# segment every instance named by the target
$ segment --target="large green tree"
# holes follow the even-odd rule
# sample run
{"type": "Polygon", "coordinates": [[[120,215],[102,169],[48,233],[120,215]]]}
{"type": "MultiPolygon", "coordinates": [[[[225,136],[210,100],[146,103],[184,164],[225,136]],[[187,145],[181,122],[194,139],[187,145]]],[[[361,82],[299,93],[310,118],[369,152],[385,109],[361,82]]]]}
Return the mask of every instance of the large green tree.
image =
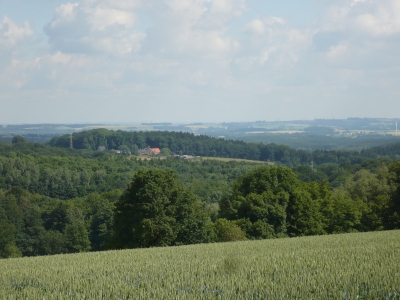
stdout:
{"type": "Polygon", "coordinates": [[[15,240],[14,235],[15,229],[13,225],[7,223],[4,219],[0,219],[0,258],[20,257],[22,255],[20,251],[15,244],[15,240]]]}
{"type": "Polygon", "coordinates": [[[178,176],[169,170],[150,169],[137,172],[129,186],[120,198],[115,204],[113,234],[111,243],[113,248],[130,248],[164,246],[198,243],[206,240],[207,232],[206,226],[207,220],[207,215],[202,209],[196,197],[190,192],[185,190],[183,186],[180,182],[178,176]]]}
{"type": "Polygon", "coordinates": [[[12,140],[12,144],[21,143],[22,143],[26,142],[25,138],[19,135],[15,136],[14,136],[12,140]]]}
{"type": "Polygon", "coordinates": [[[223,198],[220,204],[220,216],[232,220],[236,220],[243,230],[245,230],[248,237],[257,239],[283,236],[288,234],[292,236],[318,234],[323,233],[321,219],[318,213],[318,204],[314,201],[309,193],[300,183],[293,171],[287,168],[278,166],[272,167],[261,167],[238,178],[233,184],[232,190],[231,194],[223,198]]]}
{"type": "Polygon", "coordinates": [[[375,174],[363,169],[348,177],[345,183],[344,188],[347,194],[355,201],[361,201],[364,205],[362,213],[361,224],[356,228],[360,231],[365,231],[384,230],[387,222],[386,222],[391,213],[392,196],[395,186],[389,182],[390,178],[390,174],[387,167],[380,167],[375,174]]]}
{"type": "Polygon", "coordinates": [[[394,186],[394,190],[391,201],[389,205],[389,208],[385,222],[387,229],[400,229],[400,161],[396,161],[390,165],[389,169],[390,173],[390,183],[394,186]]]}
{"type": "Polygon", "coordinates": [[[298,182],[297,178],[290,169],[281,167],[262,167],[241,176],[233,184],[232,193],[221,201],[221,216],[232,220],[239,219],[247,219],[254,226],[261,227],[264,229],[254,231],[249,222],[245,222],[247,234],[255,238],[266,238],[273,235],[286,234],[287,229],[286,222],[286,209],[288,205],[291,193],[294,187],[298,182]],[[258,234],[256,232],[260,232],[260,236],[253,236],[258,234]]]}
{"type": "Polygon", "coordinates": [[[68,222],[65,227],[64,234],[68,251],[72,253],[77,252],[86,252],[90,250],[90,245],[89,234],[87,230],[85,222],[83,212],[78,207],[73,207],[67,211],[67,218],[68,222]]]}

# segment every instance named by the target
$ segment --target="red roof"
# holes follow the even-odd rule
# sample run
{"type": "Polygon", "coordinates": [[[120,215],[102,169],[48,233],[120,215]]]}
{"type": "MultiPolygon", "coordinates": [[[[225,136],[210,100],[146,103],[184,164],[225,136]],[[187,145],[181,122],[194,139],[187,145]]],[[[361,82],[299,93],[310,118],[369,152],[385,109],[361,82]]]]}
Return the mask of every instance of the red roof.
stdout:
{"type": "Polygon", "coordinates": [[[161,152],[159,148],[151,148],[151,151],[156,154],[159,154],[161,152]]]}

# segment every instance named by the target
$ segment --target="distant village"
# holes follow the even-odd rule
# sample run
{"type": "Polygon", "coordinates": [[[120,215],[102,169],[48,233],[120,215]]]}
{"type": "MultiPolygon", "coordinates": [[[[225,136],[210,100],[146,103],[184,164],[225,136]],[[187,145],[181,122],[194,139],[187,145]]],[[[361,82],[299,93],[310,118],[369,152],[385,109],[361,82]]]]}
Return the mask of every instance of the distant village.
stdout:
{"type": "Polygon", "coordinates": [[[147,147],[143,149],[139,149],[138,151],[140,156],[141,155],[159,155],[161,152],[162,151],[158,148],[152,148],[148,146],[149,147],[147,147]]]}
{"type": "MultiPolygon", "coordinates": [[[[139,149],[138,152],[139,155],[156,156],[161,154],[161,150],[158,148],[152,148],[149,146],[143,149],[139,149]]],[[[173,157],[185,159],[190,159],[194,157],[190,155],[180,155],[174,154],[173,157]]],[[[118,150],[112,149],[108,151],[119,154],[123,154],[124,152],[120,150],[118,150]]],[[[104,146],[99,146],[97,150],[100,151],[107,151],[106,147],[104,146]]],[[[129,152],[125,154],[131,154],[131,152],[129,152]]]]}

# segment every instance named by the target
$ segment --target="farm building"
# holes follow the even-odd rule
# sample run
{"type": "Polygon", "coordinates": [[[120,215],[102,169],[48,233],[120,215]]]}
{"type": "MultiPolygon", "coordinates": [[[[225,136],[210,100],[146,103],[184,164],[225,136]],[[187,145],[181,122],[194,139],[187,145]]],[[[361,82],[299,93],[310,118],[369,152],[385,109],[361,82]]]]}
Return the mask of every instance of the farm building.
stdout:
{"type": "Polygon", "coordinates": [[[160,154],[161,150],[158,148],[151,148],[152,153],[157,154],[155,155],[160,154]]]}
{"type": "Polygon", "coordinates": [[[147,155],[156,154],[156,155],[160,153],[161,152],[159,148],[150,148],[149,146],[143,149],[139,149],[139,154],[142,155],[147,155]]]}

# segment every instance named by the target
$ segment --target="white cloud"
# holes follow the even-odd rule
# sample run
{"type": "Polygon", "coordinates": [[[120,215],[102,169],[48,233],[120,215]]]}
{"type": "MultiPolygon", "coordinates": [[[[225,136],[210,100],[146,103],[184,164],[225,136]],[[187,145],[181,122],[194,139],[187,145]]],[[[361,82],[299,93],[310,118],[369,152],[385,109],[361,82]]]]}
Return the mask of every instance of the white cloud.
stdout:
{"type": "Polygon", "coordinates": [[[400,2],[397,0],[354,0],[352,1],[337,1],[327,9],[323,15],[319,20],[318,25],[322,31],[346,31],[350,33],[357,34],[355,33],[378,37],[382,37],[395,34],[400,33],[400,2]]]}
{"type": "Polygon", "coordinates": [[[216,13],[229,14],[233,16],[233,17],[237,17],[241,16],[243,11],[246,8],[245,1],[229,0],[214,0],[209,2],[213,3],[212,4],[211,8],[211,12],[215,14],[216,13]]]}
{"type": "Polygon", "coordinates": [[[276,52],[276,48],[275,47],[271,47],[271,48],[262,52],[260,58],[259,57],[259,62],[262,64],[264,64],[269,60],[270,56],[270,54],[274,52],[275,50],[276,52]]]}
{"type": "Polygon", "coordinates": [[[345,45],[339,45],[335,46],[332,46],[327,54],[327,56],[328,58],[333,59],[346,53],[348,49],[349,48],[345,45]]]}
{"type": "Polygon", "coordinates": [[[126,1],[90,0],[84,0],[79,3],[68,3],[60,6],[56,10],[52,21],[45,26],[45,32],[49,37],[49,41],[56,50],[72,53],[104,53],[114,55],[122,55],[132,53],[140,50],[142,41],[145,37],[144,33],[135,30],[134,26],[137,22],[135,9],[140,6],[136,1],[132,1],[133,5],[126,1]]]}
{"type": "Polygon", "coordinates": [[[144,52],[159,56],[202,57],[206,59],[214,59],[219,58],[238,48],[238,43],[233,37],[225,35],[230,23],[241,15],[245,9],[245,0],[157,0],[150,2],[132,1],[133,5],[129,5],[130,1],[90,0],[83,0],[78,3],[69,3],[62,5],[56,10],[52,21],[45,26],[45,32],[49,37],[49,41],[55,50],[72,53],[103,53],[121,55],[137,52],[145,47],[144,52]],[[138,13],[150,15],[151,21],[150,28],[146,31],[136,29],[138,25],[138,13]]]}
{"type": "Polygon", "coordinates": [[[70,63],[71,59],[72,56],[69,54],[65,54],[61,52],[58,52],[50,56],[50,60],[54,62],[55,63],[66,64],[70,63]]]}
{"type": "Polygon", "coordinates": [[[325,54],[326,59],[329,59],[325,62],[331,64],[334,58],[338,67],[355,68],[381,68],[381,64],[387,64],[400,65],[400,60],[397,54],[400,43],[399,37],[400,33],[400,2],[392,0],[354,0],[352,1],[337,1],[330,5],[316,23],[316,33],[313,38],[314,49],[325,54]],[[337,60],[340,56],[341,60],[337,60]]]}
{"type": "Polygon", "coordinates": [[[278,17],[266,17],[264,18],[257,18],[251,21],[245,25],[243,32],[249,34],[261,34],[266,33],[270,35],[278,34],[282,32],[282,29],[286,30],[290,27],[284,26],[288,23],[282,18],[278,17]]]}
{"type": "Polygon", "coordinates": [[[21,42],[25,41],[33,35],[33,31],[28,22],[24,22],[23,26],[20,26],[10,18],[5,15],[0,25],[0,49],[9,49],[15,46],[21,42]]]}
{"type": "Polygon", "coordinates": [[[67,4],[63,4],[55,10],[55,15],[58,17],[70,18],[74,19],[76,15],[76,8],[78,7],[78,3],[65,3],[67,4]]]}
{"type": "Polygon", "coordinates": [[[95,7],[94,11],[88,11],[88,21],[91,25],[91,29],[94,31],[98,30],[99,31],[103,31],[108,27],[116,24],[124,26],[131,29],[136,22],[136,18],[133,13],[119,10],[110,8],[95,7]]]}
{"type": "Polygon", "coordinates": [[[241,54],[242,58],[236,61],[240,63],[251,64],[257,63],[261,65],[268,64],[269,68],[273,66],[279,68],[284,65],[288,66],[296,63],[302,53],[308,49],[311,44],[312,35],[310,30],[299,30],[291,27],[287,21],[280,17],[266,17],[262,18],[256,18],[245,25],[243,31],[245,38],[242,42],[241,54]]]}
{"type": "Polygon", "coordinates": [[[263,21],[259,19],[254,19],[256,20],[253,20],[247,24],[246,25],[244,31],[249,33],[262,34],[263,34],[265,30],[264,23],[263,21]]]}
{"type": "Polygon", "coordinates": [[[37,71],[39,67],[40,59],[38,58],[31,61],[23,61],[15,59],[12,59],[9,63],[7,67],[3,69],[0,73],[0,86],[4,89],[10,88],[13,89],[19,89],[23,87],[30,79],[30,73],[37,71]]]}
{"type": "Polygon", "coordinates": [[[238,43],[235,38],[226,34],[227,30],[232,22],[241,15],[244,9],[244,0],[234,0],[230,1],[218,0],[160,0],[151,2],[147,7],[153,21],[152,27],[147,32],[147,37],[143,48],[145,52],[151,53],[156,56],[168,57],[172,59],[178,58],[182,61],[186,59],[215,60],[225,59],[229,60],[238,48],[238,43]]]}
{"type": "Polygon", "coordinates": [[[342,0],[328,1],[319,17],[308,26],[296,27],[289,16],[267,15],[257,10],[257,3],[244,0],[82,0],[76,3],[65,3],[56,9],[52,20],[47,20],[45,31],[47,44],[36,45],[31,37],[33,32],[28,23],[17,23],[6,17],[0,24],[0,48],[7,52],[7,59],[0,57],[0,86],[3,92],[0,99],[16,97],[38,101],[45,101],[57,111],[58,103],[74,103],[87,113],[87,120],[94,120],[88,112],[104,117],[99,121],[106,121],[110,114],[117,116],[111,121],[133,121],[141,119],[127,112],[135,111],[139,115],[150,111],[154,119],[164,116],[163,120],[181,120],[183,114],[189,119],[202,120],[212,114],[214,120],[220,119],[220,111],[225,110],[228,119],[249,119],[322,117],[311,112],[307,107],[329,111],[327,116],[337,108],[336,116],[357,112],[365,101],[373,102],[377,94],[382,99],[394,99],[399,93],[400,58],[398,54],[400,29],[400,2],[389,0],[342,0]],[[347,112],[346,105],[352,105],[356,110],[347,112]]]}

